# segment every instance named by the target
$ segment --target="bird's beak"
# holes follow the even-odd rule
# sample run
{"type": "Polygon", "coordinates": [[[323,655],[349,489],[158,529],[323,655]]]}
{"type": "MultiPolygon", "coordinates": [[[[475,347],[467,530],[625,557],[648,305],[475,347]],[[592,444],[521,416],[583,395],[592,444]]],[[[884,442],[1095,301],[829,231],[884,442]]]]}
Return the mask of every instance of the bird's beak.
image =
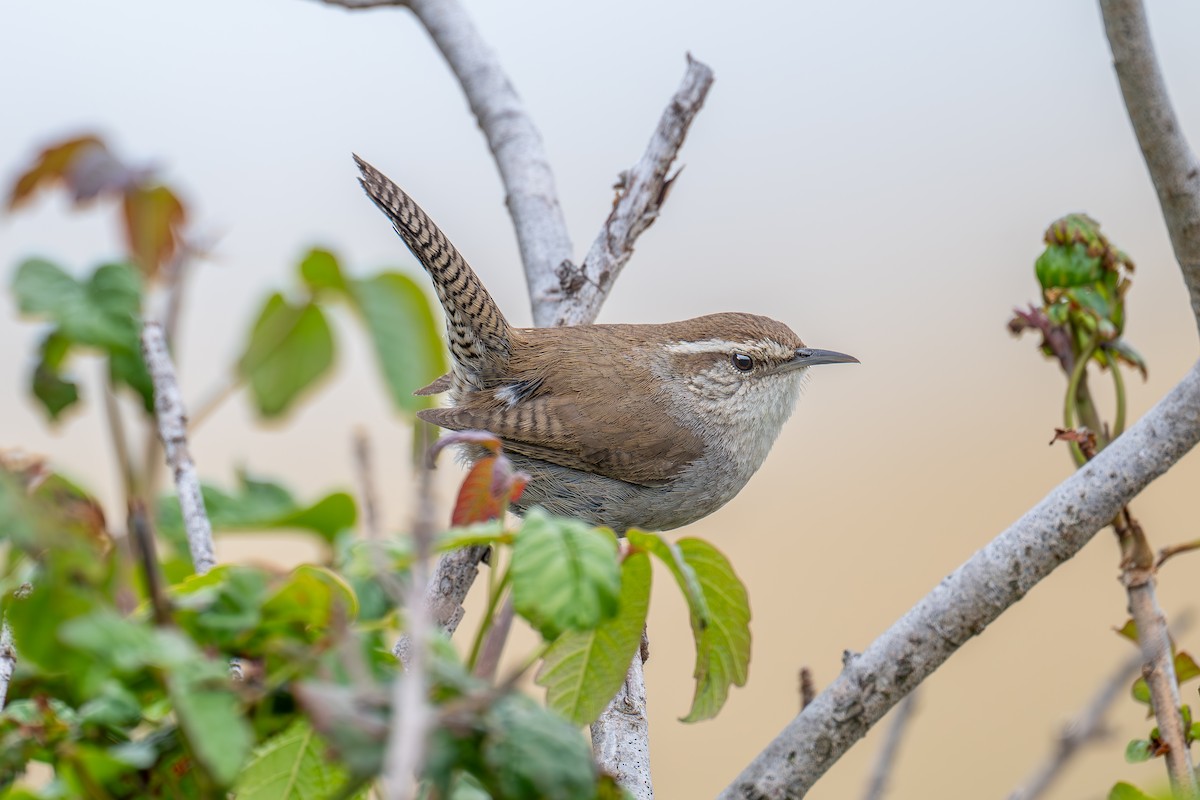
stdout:
{"type": "Polygon", "coordinates": [[[858,359],[850,355],[834,351],[804,347],[796,349],[792,359],[782,365],[781,371],[789,371],[795,369],[824,364],[847,363],[860,363],[858,359]]]}

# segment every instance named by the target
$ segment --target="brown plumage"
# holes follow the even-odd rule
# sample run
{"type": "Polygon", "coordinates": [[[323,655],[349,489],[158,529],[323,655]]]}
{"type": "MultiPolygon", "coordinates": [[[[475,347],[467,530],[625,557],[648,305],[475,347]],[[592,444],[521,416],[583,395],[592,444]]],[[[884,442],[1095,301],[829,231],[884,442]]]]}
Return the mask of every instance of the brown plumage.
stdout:
{"type": "Polygon", "coordinates": [[[793,406],[808,364],[855,360],[842,354],[808,349],[788,326],[761,316],[728,312],[659,325],[592,325],[542,329],[511,327],[467,262],[417,204],[385,176],[356,156],[363,186],[431,276],[445,313],[453,370],[417,394],[449,393],[451,406],[418,412],[421,418],[449,430],[486,429],[500,438],[517,467],[533,475],[518,510],[534,504],[622,531],[633,526],[665,531],[707,515],[735,496],[761,463],[793,406]]]}

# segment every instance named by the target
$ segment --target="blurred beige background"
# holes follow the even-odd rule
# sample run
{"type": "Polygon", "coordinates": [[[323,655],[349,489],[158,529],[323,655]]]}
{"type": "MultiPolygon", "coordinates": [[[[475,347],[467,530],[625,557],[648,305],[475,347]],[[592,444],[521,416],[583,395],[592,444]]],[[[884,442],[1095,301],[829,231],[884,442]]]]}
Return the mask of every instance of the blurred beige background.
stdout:
{"type": "MultiPolygon", "coordinates": [[[[717,542],[750,586],[755,641],[750,679],[716,721],[685,727],[692,657],[683,606],[662,574],[652,604],[650,682],[655,780],[661,798],[709,797],[724,786],[797,710],[797,668],[810,665],[820,686],[836,677],[843,650],[861,650],[924,593],[1069,473],[1066,451],[1047,447],[1064,387],[1056,367],[1004,330],[1011,308],[1035,297],[1032,267],[1046,224],[1068,211],[1088,211],[1138,263],[1127,336],[1151,362],[1150,381],[1131,380],[1131,417],[1146,410],[1195,360],[1197,335],[1154,197],[1119,97],[1094,2],[701,4],[679,0],[466,2],[510,73],[546,139],[577,253],[583,254],[608,209],[614,177],[638,157],[691,52],[714,68],[718,80],[682,154],[687,168],[603,311],[602,321],[667,321],[726,309],[759,312],[787,321],[811,344],[859,355],[862,367],[820,369],[763,470],[727,508],[685,531],[717,542]]],[[[97,129],[129,160],[154,159],[190,201],[197,230],[221,236],[213,260],[193,276],[181,348],[184,388],[193,406],[221,381],[265,292],[292,283],[295,259],[311,244],[332,246],[357,273],[415,263],[356,186],[349,152],[365,155],[411,191],[465,252],[514,323],[530,319],[516,249],[496,172],[457,85],[413,18],[398,9],[353,14],[302,0],[98,3],[45,0],[0,10],[0,173],[7,182],[47,139],[97,129]]],[[[927,681],[893,781],[893,797],[1003,797],[1045,756],[1061,721],[1075,712],[1130,647],[1110,631],[1126,618],[1111,534],[1106,532],[927,681]]],[[[353,485],[350,431],[365,425],[376,444],[390,527],[406,523],[406,429],[390,411],[363,340],[343,324],[336,377],[283,425],[257,427],[243,397],[227,403],[192,443],[203,476],[227,484],[239,464],[289,483],[302,496],[353,485]]],[[[0,305],[0,444],[44,453],[111,499],[119,483],[95,403],[51,432],[24,392],[37,326],[17,320],[8,294],[0,305]]],[[[80,271],[119,253],[114,208],[70,215],[57,195],[0,220],[0,269],[7,283],[19,258],[39,253],[80,271]]],[[[1151,24],[1184,127],[1200,138],[1200,6],[1178,1],[1153,3],[1151,24]]],[[[1125,740],[1149,729],[1138,706],[1122,699],[1111,714],[1118,734],[1077,762],[1053,798],[1102,798],[1115,779],[1160,784],[1162,765],[1124,765],[1125,740]]],[[[1197,536],[1195,498],[1200,459],[1189,457],[1134,504],[1156,546],[1197,536]]],[[[880,739],[876,732],[835,766],[811,797],[857,797],[880,739]]],[[[308,543],[258,537],[222,542],[222,556],[295,562],[314,556],[308,543]]],[[[1172,562],[1161,578],[1161,599],[1169,614],[1195,602],[1200,556],[1172,562]]],[[[78,368],[92,398],[98,367],[83,361],[78,368]]]]}

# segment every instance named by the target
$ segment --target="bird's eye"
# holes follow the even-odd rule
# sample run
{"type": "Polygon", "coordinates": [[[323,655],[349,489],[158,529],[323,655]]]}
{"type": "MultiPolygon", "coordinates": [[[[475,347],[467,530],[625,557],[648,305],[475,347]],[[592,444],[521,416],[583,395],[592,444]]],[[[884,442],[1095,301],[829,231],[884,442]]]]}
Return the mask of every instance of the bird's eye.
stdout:
{"type": "Polygon", "coordinates": [[[754,361],[750,356],[744,353],[734,353],[731,357],[731,362],[736,369],[743,372],[748,372],[752,370],[754,366],[754,361]]]}

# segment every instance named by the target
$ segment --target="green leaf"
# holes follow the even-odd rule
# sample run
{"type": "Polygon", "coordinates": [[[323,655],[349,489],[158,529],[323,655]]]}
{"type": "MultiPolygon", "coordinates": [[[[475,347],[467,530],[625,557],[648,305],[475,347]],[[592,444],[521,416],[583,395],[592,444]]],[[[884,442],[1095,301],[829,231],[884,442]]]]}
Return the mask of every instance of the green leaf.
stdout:
{"type": "Polygon", "coordinates": [[[142,401],[142,407],[149,414],[153,414],[154,406],[153,383],[141,355],[140,350],[113,350],[109,353],[109,369],[111,379],[115,385],[124,384],[134,391],[142,401]]]}
{"type": "Polygon", "coordinates": [[[44,259],[32,258],[20,264],[13,280],[12,287],[19,311],[25,314],[46,314],[56,318],[66,311],[76,310],[72,307],[83,300],[83,290],[80,284],[60,267],[44,259]]]}
{"type": "Polygon", "coordinates": [[[49,414],[52,421],[57,420],[61,413],[78,402],[79,396],[77,384],[63,378],[62,369],[71,347],[71,340],[56,331],[52,331],[43,341],[40,350],[40,359],[35,369],[32,380],[32,392],[49,414]]]}
{"type": "Polygon", "coordinates": [[[494,800],[474,776],[468,773],[458,773],[447,795],[447,800],[494,800]]]}
{"type": "Polygon", "coordinates": [[[293,513],[281,516],[271,521],[269,527],[274,528],[307,530],[316,533],[328,542],[332,542],[338,534],[354,526],[357,518],[357,511],[354,498],[346,492],[337,492],[326,496],[307,508],[301,508],[293,513]]]}
{"type": "Polygon", "coordinates": [[[316,304],[291,305],[280,293],[275,293],[267,301],[255,324],[245,351],[238,363],[239,374],[248,381],[259,412],[266,418],[279,417],[332,366],[334,351],[332,332],[323,312],[316,304]]]}
{"type": "MultiPolygon", "coordinates": [[[[208,484],[202,486],[203,499],[214,532],[280,530],[303,530],[313,532],[331,544],[340,532],[354,527],[357,516],[356,507],[352,496],[341,492],[329,494],[309,507],[302,506],[285,487],[275,482],[253,479],[242,472],[236,493],[228,493],[208,484]]],[[[176,546],[186,551],[186,541],[177,498],[165,495],[160,501],[157,518],[159,530],[176,546]]]]}
{"type": "Polygon", "coordinates": [[[1152,796],[1148,795],[1130,784],[1123,782],[1119,782],[1113,786],[1108,795],[1108,800],[1156,800],[1152,796]]]}
{"type": "Polygon", "coordinates": [[[684,595],[688,605],[694,636],[698,640],[701,632],[709,626],[711,615],[704,593],[694,569],[685,561],[678,547],[670,542],[661,534],[632,529],[626,532],[626,537],[632,546],[655,556],[668,567],[684,595]]]}
{"type": "Polygon", "coordinates": [[[708,543],[692,538],[672,544],[660,534],[631,530],[626,535],[632,547],[650,552],[666,564],[676,579],[687,601],[696,649],[695,679],[696,690],[692,706],[684,721],[692,722],[710,718],[718,712],[726,699],[730,685],[745,685],[749,660],[750,636],[748,625],[750,614],[745,589],[726,558],[708,543]]]}
{"type": "Polygon", "coordinates": [[[1179,651],[1175,654],[1174,663],[1177,683],[1181,684],[1200,675],[1200,667],[1192,657],[1186,651],[1179,651]]]}
{"type": "Polygon", "coordinates": [[[509,800],[569,800],[592,797],[595,791],[596,777],[589,746],[576,728],[523,695],[509,694],[499,699],[486,716],[488,732],[483,745],[482,758],[491,775],[482,782],[494,795],[509,800]]]}
{"type": "Polygon", "coordinates": [[[1151,695],[1147,683],[1144,678],[1139,677],[1135,681],[1131,688],[1131,695],[1134,700],[1148,706],[1152,704],[1151,695]]]}
{"type": "Polygon", "coordinates": [[[1113,351],[1119,361],[1122,361],[1132,366],[1138,370],[1144,381],[1147,377],[1148,373],[1148,367],[1146,362],[1139,352],[1123,339],[1117,339],[1109,344],[1109,348],[1113,351]]]}
{"type": "Polygon", "coordinates": [[[1108,800],[1170,800],[1174,795],[1163,795],[1155,796],[1151,794],[1147,794],[1137,787],[1132,784],[1122,781],[1117,783],[1109,791],[1109,796],[1108,800]]]}
{"type": "Polygon", "coordinates": [[[257,635],[269,635],[276,631],[287,631],[295,638],[313,642],[329,634],[336,621],[348,622],[354,620],[358,612],[358,604],[353,591],[343,578],[327,568],[310,565],[301,565],[295,569],[264,604],[262,609],[263,621],[257,635]]]}
{"type": "Polygon", "coordinates": [[[719,712],[727,697],[730,685],[744,686],[748,676],[751,639],[749,627],[750,611],[746,589],[734,572],[728,559],[709,543],[695,538],[684,538],[676,542],[684,560],[695,571],[710,613],[710,624],[699,631],[696,639],[697,655],[695,668],[696,690],[692,707],[684,721],[691,722],[712,718],[719,712]]]}
{"type": "Polygon", "coordinates": [[[1148,760],[1153,757],[1153,745],[1149,740],[1141,739],[1135,739],[1128,742],[1124,756],[1127,763],[1140,763],[1148,760]]]}
{"type": "Polygon", "coordinates": [[[120,681],[114,679],[103,682],[98,693],[79,708],[80,723],[100,725],[114,730],[133,727],[142,718],[141,706],[136,696],[120,681]]]}
{"type": "Polygon", "coordinates": [[[78,345],[99,348],[109,356],[110,373],[115,383],[127,385],[139,394],[147,411],[152,409],[152,386],[141,357],[138,337],[140,330],[141,280],[135,269],[127,264],[109,264],[99,267],[86,282],[77,281],[58,266],[40,259],[30,259],[20,266],[12,284],[21,312],[48,317],[56,326],[43,343],[41,359],[33,374],[32,391],[54,418],[78,399],[76,385],[61,378],[62,370],[73,346],[78,345]]]}
{"type": "Polygon", "coordinates": [[[547,688],[546,705],[577,725],[586,725],[594,721],[621,687],[634,654],[639,648],[648,608],[652,575],[649,560],[645,553],[635,552],[624,558],[621,569],[621,590],[617,615],[589,631],[567,631],[556,640],[546,653],[535,683],[547,688]]]}
{"type": "Polygon", "coordinates": [[[565,629],[589,630],[616,614],[620,589],[620,570],[617,560],[617,540],[610,530],[594,529],[579,521],[551,516],[536,507],[528,513],[515,539],[511,569],[515,611],[529,621],[549,641],[565,629]]]}
{"type": "Polygon", "coordinates": [[[434,548],[437,552],[450,552],[470,545],[491,545],[509,543],[513,542],[514,536],[506,530],[503,520],[496,519],[477,523],[462,527],[453,527],[440,534],[435,541],[434,548]]]}
{"type": "Polygon", "coordinates": [[[329,746],[341,766],[355,778],[370,778],[379,774],[384,766],[388,725],[386,700],[389,693],[381,693],[375,685],[362,685],[356,688],[342,684],[311,680],[291,684],[292,691],[307,713],[309,722],[329,746]]]}
{"type": "Polygon", "coordinates": [[[1114,630],[1118,635],[1123,637],[1136,644],[1138,643],[1137,627],[1135,621],[1131,617],[1119,628],[1114,630]]]}
{"type": "Polygon", "coordinates": [[[156,628],[147,623],[120,616],[114,610],[102,608],[84,616],[77,617],[66,622],[59,628],[59,638],[64,644],[90,654],[95,661],[112,665],[118,672],[131,673],[149,666],[164,669],[177,669],[194,661],[199,655],[193,643],[176,630],[168,628],[156,628]]]}
{"type": "Polygon", "coordinates": [[[268,597],[267,577],[263,571],[243,565],[219,565],[204,575],[193,575],[170,589],[171,601],[176,610],[176,622],[193,637],[228,652],[233,650],[261,624],[263,605],[268,597]]]}
{"type": "Polygon", "coordinates": [[[325,289],[330,289],[338,291],[347,291],[346,283],[337,259],[331,252],[318,248],[313,248],[305,255],[300,264],[299,270],[302,278],[307,286],[314,295],[325,289]]]}
{"type": "Polygon", "coordinates": [[[348,280],[349,296],[369,332],[378,362],[393,402],[398,409],[411,414],[432,404],[430,398],[414,396],[414,391],[428,384],[447,371],[445,355],[438,326],[428,296],[410,277],[397,272],[384,272],[367,279],[348,280]]]}
{"type": "Polygon", "coordinates": [[[1035,262],[1035,272],[1043,289],[1049,289],[1082,286],[1099,280],[1103,271],[1102,261],[1099,257],[1089,255],[1087,247],[1081,243],[1076,242],[1069,245],[1050,245],[1035,262]]]}
{"type": "Polygon", "coordinates": [[[342,768],[325,757],[327,746],[305,720],[299,720],[280,733],[270,738],[256,749],[250,761],[238,777],[234,792],[239,800],[323,800],[335,794],[348,780],[348,775],[342,768]]]}
{"type": "Polygon", "coordinates": [[[234,782],[254,743],[253,734],[244,716],[237,696],[231,688],[227,665],[198,657],[178,667],[167,675],[168,692],[181,726],[193,753],[216,782],[222,786],[229,786],[234,782]]]}

